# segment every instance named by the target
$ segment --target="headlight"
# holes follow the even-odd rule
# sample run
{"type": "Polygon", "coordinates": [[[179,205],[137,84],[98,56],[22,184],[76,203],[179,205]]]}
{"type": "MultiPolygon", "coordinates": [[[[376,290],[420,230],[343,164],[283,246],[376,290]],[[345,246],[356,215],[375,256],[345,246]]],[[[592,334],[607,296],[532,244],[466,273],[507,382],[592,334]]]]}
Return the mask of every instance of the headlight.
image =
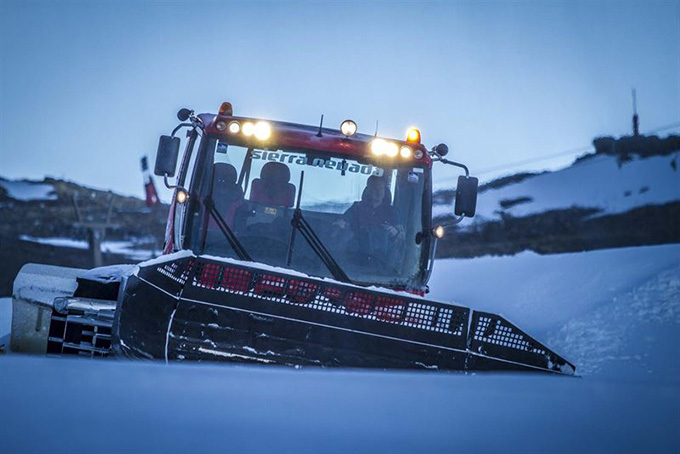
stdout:
{"type": "Polygon", "coordinates": [[[381,138],[377,138],[372,141],[370,145],[371,151],[374,155],[378,156],[385,155],[389,157],[396,157],[399,153],[400,149],[398,144],[394,142],[387,141],[381,138]]]}
{"type": "Polygon", "coordinates": [[[242,125],[242,131],[245,136],[252,136],[255,132],[255,125],[251,122],[247,122],[242,125]]]}
{"type": "Polygon", "coordinates": [[[385,154],[386,142],[385,140],[379,138],[375,138],[371,143],[370,146],[371,150],[374,155],[379,156],[385,154]]]}
{"type": "Polygon", "coordinates": [[[401,157],[404,158],[410,158],[412,155],[412,151],[410,147],[406,146],[402,146],[400,152],[401,157]]]}
{"type": "Polygon", "coordinates": [[[387,142],[385,154],[390,157],[395,157],[397,156],[399,152],[399,148],[397,144],[393,142],[387,142]]]}
{"type": "Polygon", "coordinates": [[[235,121],[233,121],[229,123],[228,128],[230,133],[235,134],[239,133],[241,129],[239,122],[235,121]]]}
{"type": "Polygon", "coordinates": [[[219,121],[215,123],[215,128],[219,131],[225,131],[227,128],[227,124],[223,121],[219,121]]]}
{"type": "MultiPolygon", "coordinates": [[[[271,135],[271,128],[268,123],[263,121],[259,121],[254,128],[254,134],[257,139],[263,141],[268,139],[271,135]]],[[[245,133],[245,124],[244,126],[244,135],[245,133]]]]}

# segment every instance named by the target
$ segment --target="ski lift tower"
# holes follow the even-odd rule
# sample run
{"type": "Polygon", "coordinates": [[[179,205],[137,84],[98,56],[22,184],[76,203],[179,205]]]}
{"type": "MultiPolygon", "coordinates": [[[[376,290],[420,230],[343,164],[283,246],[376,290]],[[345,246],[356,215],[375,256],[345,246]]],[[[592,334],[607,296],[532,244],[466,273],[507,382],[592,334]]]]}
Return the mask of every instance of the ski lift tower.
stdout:
{"type": "Polygon", "coordinates": [[[119,225],[111,223],[111,217],[113,205],[113,196],[110,191],[107,195],[108,206],[103,213],[95,207],[84,211],[80,204],[77,194],[71,197],[76,216],[77,221],[74,225],[87,231],[88,248],[91,254],[93,267],[101,267],[103,264],[103,260],[101,248],[101,244],[105,237],[107,229],[114,229],[119,227],[119,225]]]}
{"type": "Polygon", "coordinates": [[[633,135],[636,137],[640,136],[639,135],[639,117],[637,112],[637,108],[636,89],[634,88],[632,89],[633,109],[633,117],[632,121],[633,125],[633,135]]]}

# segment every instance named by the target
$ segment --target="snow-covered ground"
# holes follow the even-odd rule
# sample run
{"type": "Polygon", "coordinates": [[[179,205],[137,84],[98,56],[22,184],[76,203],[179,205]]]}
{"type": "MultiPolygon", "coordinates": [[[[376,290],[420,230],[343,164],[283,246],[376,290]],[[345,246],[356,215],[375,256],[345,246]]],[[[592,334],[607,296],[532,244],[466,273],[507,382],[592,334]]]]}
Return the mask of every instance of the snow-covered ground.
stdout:
{"type": "MultiPolygon", "coordinates": [[[[670,165],[675,156],[660,156],[643,159],[638,159],[618,165],[615,157],[600,155],[558,171],[542,174],[496,189],[487,190],[479,195],[475,220],[477,222],[498,218],[502,200],[516,200],[522,198],[529,198],[526,202],[515,205],[502,211],[516,217],[520,217],[550,210],[565,209],[575,206],[603,209],[602,214],[622,213],[634,208],[646,205],[659,205],[680,200],[680,173],[670,165]]],[[[453,211],[451,206],[437,205],[433,207],[433,216],[450,215],[453,211]]]]}
{"type": "Polygon", "coordinates": [[[665,270],[680,265],[680,244],[597,250],[588,252],[542,255],[527,251],[511,256],[486,256],[470,259],[439,259],[435,264],[430,284],[431,291],[428,298],[459,304],[504,315],[517,324],[539,335],[543,335],[572,319],[588,312],[635,288],[665,270]]]}
{"type": "MultiPolygon", "coordinates": [[[[149,259],[156,256],[160,251],[139,248],[140,243],[144,243],[148,244],[153,242],[153,238],[143,238],[139,241],[103,241],[101,245],[101,252],[118,254],[123,255],[132,260],[139,261],[149,259]]],[[[24,241],[28,241],[60,247],[64,247],[80,249],[88,249],[88,245],[87,241],[56,237],[42,238],[25,235],[21,235],[19,238],[24,241]]]]}
{"type": "Polygon", "coordinates": [[[9,197],[14,199],[23,201],[38,200],[56,200],[57,196],[54,192],[54,186],[50,184],[35,182],[24,180],[10,180],[0,179],[0,186],[4,188],[7,192],[9,197]]]}
{"type": "Polygon", "coordinates": [[[678,425],[678,382],[648,384],[623,380],[610,382],[552,377],[487,375],[468,376],[431,373],[398,373],[276,368],[271,366],[251,367],[149,363],[5,357],[0,362],[0,452],[90,453],[95,452],[194,453],[212,452],[373,453],[487,452],[524,453],[588,452],[676,453],[680,440],[678,425]]]}
{"type": "Polygon", "coordinates": [[[0,351],[7,350],[9,345],[9,337],[11,329],[11,306],[12,302],[11,298],[6,297],[4,298],[0,298],[0,351]]]}
{"type": "MultiPolygon", "coordinates": [[[[517,375],[476,374],[402,373],[187,364],[164,365],[144,362],[94,361],[0,356],[0,452],[64,452],[195,452],[218,451],[243,452],[609,452],[678,452],[680,441],[680,360],[676,351],[680,335],[680,244],[542,256],[527,252],[514,256],[439,261],[435,266],[430,297],[501,313],[577,365],[581,378],[517,375]]],[[[8,316],[9,299],[0,299],[0,338],[8,316]]]]}
{"type": "Polygon", "coordinates": [[[579,253],[544,255],[526,252],[513,256],[439,260],[435,265],[429,297],[501,314],[576,364],[578,374],[611,377],[625,376],[645,379],[652,376],[662,379],[671,374],[680,378],[680,360],[675,350],[680,337],[680,244],[601,250],[579,253]]]}

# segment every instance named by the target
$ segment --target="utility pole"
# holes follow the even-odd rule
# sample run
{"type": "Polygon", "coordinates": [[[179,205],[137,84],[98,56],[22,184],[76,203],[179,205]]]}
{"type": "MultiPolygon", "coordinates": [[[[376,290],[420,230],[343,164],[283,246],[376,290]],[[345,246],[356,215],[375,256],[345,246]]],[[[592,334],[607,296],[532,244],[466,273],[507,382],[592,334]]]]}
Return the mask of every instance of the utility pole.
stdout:
{"type": "Polygon", "coordinates": [[[635,137],[639,136],[639,118],[637,113],[637,109],[636,90],[635,88],[632,89],[633,107],[633,134],[635,137]]]}

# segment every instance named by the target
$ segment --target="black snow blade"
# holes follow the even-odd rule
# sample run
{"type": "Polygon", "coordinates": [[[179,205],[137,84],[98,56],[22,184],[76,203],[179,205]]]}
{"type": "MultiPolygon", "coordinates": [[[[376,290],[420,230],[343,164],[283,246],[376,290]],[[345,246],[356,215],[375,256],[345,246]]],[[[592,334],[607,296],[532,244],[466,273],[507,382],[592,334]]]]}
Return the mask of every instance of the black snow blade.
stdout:
{"type": "Polygon", "coordinates": [[[185,359],[251,362],[281,364],[408,369],[417,368],[466,371],[481,370],[535,371],[571,375],[575,373],[574,366],[501,316],[454,305],[430,301],[405,294],[314,278],[256,264],[201,257],[168,258],[169,260],[142,267],[136,276],[130,278],[119,308],[118,321],[114,334],[115,349],[126,356],[175,360],[185,359]]]}

